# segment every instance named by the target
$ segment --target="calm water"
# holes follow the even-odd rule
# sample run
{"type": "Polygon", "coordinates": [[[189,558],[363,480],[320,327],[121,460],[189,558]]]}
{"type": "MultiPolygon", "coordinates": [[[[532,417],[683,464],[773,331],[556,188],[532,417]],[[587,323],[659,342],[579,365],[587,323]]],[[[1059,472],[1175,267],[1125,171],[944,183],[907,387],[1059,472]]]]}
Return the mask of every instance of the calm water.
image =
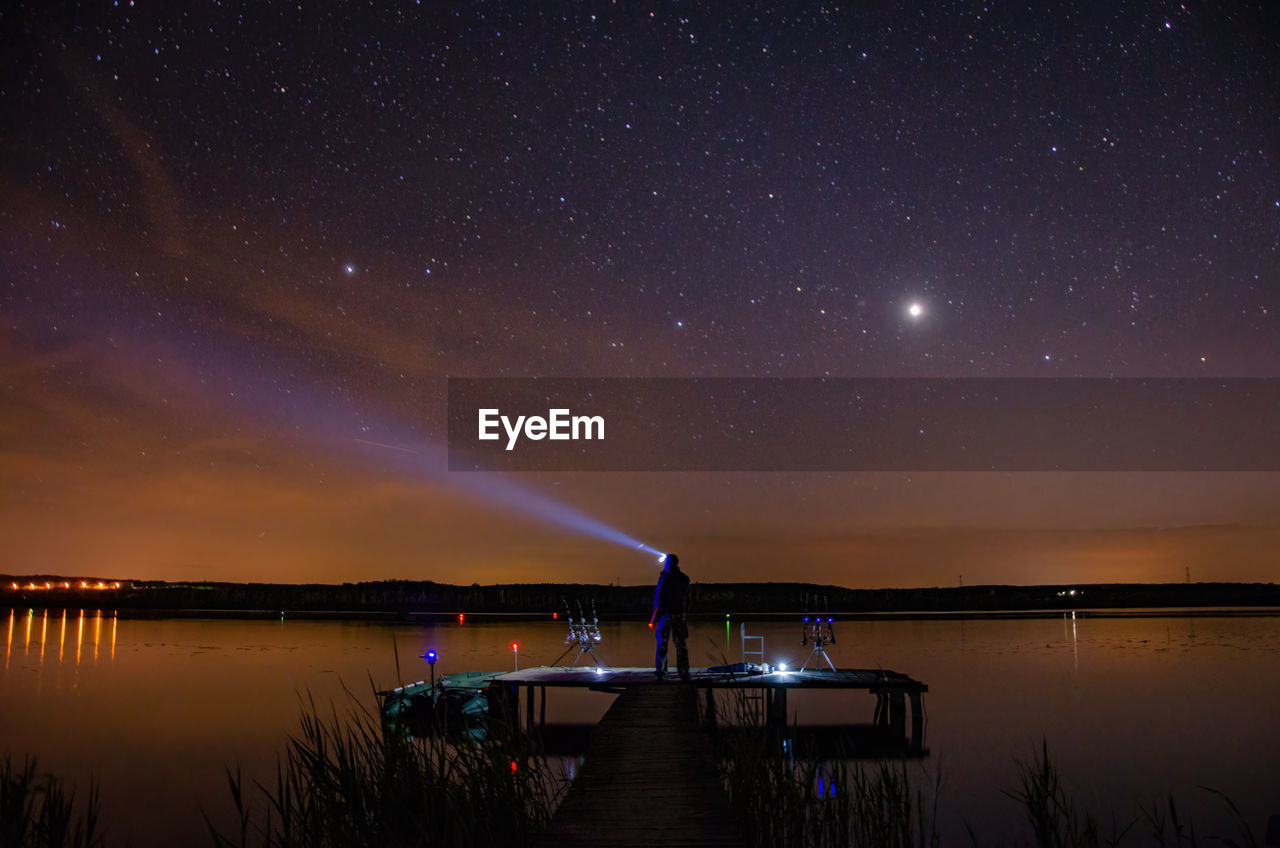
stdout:
{"type": "MultiPolygon", "coordinates": [[[[1269,813],[1280,812],[1280,617],[1169,617],[1004,620],[908,620],[837,622],[837,644],[828,651],[840,667],[888,667],[928,682],[926,743],[932,753],[919,768],[942,777],[941,819],[945,836],[961,837],[964,817],[987,839],[1007,839],[1021,833],[1018,808],[1000,792],[1016,786],[1015,757],[1028,758],[1045,737],[1082,806],[1128,821],[1145,804],[1173,794],[1198,823],[1199,834],[1228,832],[1230,825],[1221,803],[1196,787],[1209,785],[1231,795],[1259,834],[1269,813]]],[[[239,764],[251,776],[269,780],[286,735],[296,728],[300,694],[310,691],[321,703],[343,698],[343,684],[371,704],[371,681],[380,688],[428,676],[420,655],[431,647],[441,654],[437,672],[507,669],[513,665],[512,642],[520,643],[520,666],[550,663],[563,650],[561,621],[487,623],[480,617],[421,626],[335,621],[135,620],[96,613],[3,611],[7,635],[0,681],[0,752],[36,754],[42,767],[86,785],[90,775],[99,781],[112,844],[157,845],[206,842],[201,810],[224,822],[229,809],[224,769],[239,764]],[[394,656],[398,648],[403,673],[397,678],[394,656]]],[[[863,694],[799,693],[790,700],[802,723],[870,721],[875,699],[863,694]]],[[[602,654],[613,665],[648,665],[652,636],[642,621],[603,626],[602,654]]],[[[694,666],[740,657],[739,631],[709,622],[693,624],[690,643],[694,666]]],[[[749,622],[749,632],[763,635],[769,661],[796,663],[804,658],[798,621],[749,622]]],[[[609,695],[551,692],[549,719],[593,721],[608,708],[609,695]]]]}

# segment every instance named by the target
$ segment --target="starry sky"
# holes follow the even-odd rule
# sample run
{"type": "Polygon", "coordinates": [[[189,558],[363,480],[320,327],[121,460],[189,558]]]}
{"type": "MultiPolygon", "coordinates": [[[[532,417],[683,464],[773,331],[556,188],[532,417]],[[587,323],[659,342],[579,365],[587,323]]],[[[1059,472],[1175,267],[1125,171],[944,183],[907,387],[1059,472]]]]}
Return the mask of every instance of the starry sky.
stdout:
{"type": "MultiPolygon", "coordinates": [[[[1273,3],[998,4],[518,3],[253,4],[121,1],[79,7],[20,2],[0,11],[0,571],[223,580],[652,581],[653,559],[530,514],[448,473],[444,456],[446,377],[1280,377],[1280,8],[1273,3]]],[[[1280,579],[1280,475],[1273,473],[705,473],[521,474],[485,482],[578,510],[662,550],[677,550],[695,580],[806,579],[859,587],[1137,580],[1280,579]]]]}

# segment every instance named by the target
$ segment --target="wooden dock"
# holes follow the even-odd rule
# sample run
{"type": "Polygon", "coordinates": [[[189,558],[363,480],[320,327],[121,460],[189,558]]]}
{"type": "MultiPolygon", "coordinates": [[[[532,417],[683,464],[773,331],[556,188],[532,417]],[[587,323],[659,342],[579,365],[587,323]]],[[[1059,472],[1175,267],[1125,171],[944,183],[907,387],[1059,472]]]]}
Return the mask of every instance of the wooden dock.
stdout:
{"type": "Polygon", "coordinates": [[[744,844],[716,770],[708,728],[720,723],[722,732],[772,732],[796,742],[801,729],[788,720],[788,692],[794,689],[862,691],[876,697],[872,723],[823,726],[847,756],[904,757],[925,756],[923,697],[929,686],[906,675],[884,669],[791,671],[743,665],[692,669],[690,682],[656,679],[651,668],[541,666],[510,672],[467,673],[440,677],[437,688],[422,681],[379,693],[385,716],[392,717],[450,695],[483,693],[486,715],[552,740],[546,720],[547,688],[576,688],[620,695],[597,726],[588,730],[584,763],[539,844],[554,848],[562,846],[711,846],[744,844]],[[714,693],[737,689],[760,706],[757,717],[742,725],[743,715],[719,716],[714,693]]]}
{"type": "MultiPolygon", "coordinates": [[[[845,669],[821,671],[772,671],[764,673],[730,673],[718,669],[692,668],[690,685],[703,693],[701,719],[711,725],[718,720],[715,692],[727,689],[747,690],[762,701],[762,719],[766,725],[780,731],[788,727],[788,691],[808,689],[862,691],[876,696],[872,725],[883,730],[885,737],[900,740],[900,756],[921,756],[925,755],[923,697],[929,686],[904,674],[884,669],[845,669]],[[910,723],[908,727],[908,702],[910,706],[910,723]]],[[[621,668],[596,667],[576,668],[542,666],[493,675],[490,681],[490,711],[519,724],[531,729],[545,724],[546,688],[566,687],[617,693],[634,689],[669,688],[674,682],[657,680],[650,668],[625,667],[621,668]],[[525,689],[522,711],[520,689],[525,689]],[[540,695],[540,704],[535,704],[535,694],[540,695]]]]}
{"type": "MultiPolygon", "coordinates": [[[[926,757],[923,698],[929,686],[906,675],[884,669],[846,669],[819,671],[728,671],[722,668],[691,668],[691,684],[699,707],[697,715],[704,724],[714,725],[726,718],[732,723],[743,717],[718,715],[728,706],[733,714],[735,703],[717,704],[715,693],[738,689],[756,717],[751,719],[780,734],[800,730],[811,736],[816,731],[844,737],[846,752],[853,756],[892,757],[926,757]],[[816,727],[794,727],[788,707],[788,693],[792,690],[861,691],[875,696],[875,704],[870,723],[858,722],[856,709],[845,714],[850,721],[816,727]]],[[[675,680],[658,681],[650,668],[540,666],[509,672],[471,672],[442,675],[435,685],[420,681],[378,693],[385,718],[413,723],[415,715],[429,733],[435,700],[449,696],[451,706],[472,713],[472,706],[489,716],[541,733],[549,728],[546,714],[547,688],[573,688],[617,694],[634,689],[671,688],[675,680]],[[482,695],[474,704],[471,696],[482,695]]],[[[553,725],[561,737],[571,726],[553,725]]]]}
{"type": "Polygon", "coordinates": [[[627,685],[592,733],[585,761],[539,844],[553,848],[580,846],[621,848],[665,846],[739,846],[745,844],[718,776],[709,738],[699,723],[697,693],[692,685],[668,682],[658,685],[627,685]]]}

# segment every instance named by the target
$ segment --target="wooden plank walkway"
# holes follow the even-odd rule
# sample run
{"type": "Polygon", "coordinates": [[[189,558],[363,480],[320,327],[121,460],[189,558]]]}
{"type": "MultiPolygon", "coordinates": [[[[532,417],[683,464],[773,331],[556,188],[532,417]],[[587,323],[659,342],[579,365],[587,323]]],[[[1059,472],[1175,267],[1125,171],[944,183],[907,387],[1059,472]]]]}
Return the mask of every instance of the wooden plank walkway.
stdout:
{"type": "Polygon", "coordinates": [[[726,794],[718,777],[709,738],[698,723],[695,687],[670,681],[661,685],[627,687],[592,732],[586,760],[539,843],[550,848],[581,846],[617,848],[667,846],[740,846],[744,844],[726,794]]]}

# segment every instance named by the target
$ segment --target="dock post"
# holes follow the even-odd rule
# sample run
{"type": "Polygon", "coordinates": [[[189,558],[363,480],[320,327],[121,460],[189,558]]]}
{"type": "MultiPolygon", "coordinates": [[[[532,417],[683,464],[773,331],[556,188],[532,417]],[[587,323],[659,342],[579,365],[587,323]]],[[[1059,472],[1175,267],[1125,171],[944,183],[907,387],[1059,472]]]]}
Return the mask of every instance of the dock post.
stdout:
{"type": "Polygon", "coordinates": [[[923,753],[923,732],[924,716],[922,706],[922,693],[913,690],[910,694],[912,720],[912,729],[910,743],[910,753],[919,755],[923,753]]]}
{"type": "Polygon", "coordinates": [[[520,717],[519,688],[519,684],[509,684],[506,688],[504,701],[505,713],[506,719],[515,731],[519,731],[521,721],[520,717]]]}
{"type": "Polygon", "coordinates": [[[705,723],[714,728],[717,724],[717,719],[716,706],[713,693],[714,689],[710,687],[706,687],[706,698],[705,723]]]}
{"type": "Polygon", "coordinates": [[[539,729],[540,730],[545,729],[546,705],[546,686],[539,687],[540,693],[539,729]]]}
{"type": "Polygon", "coordinates": [[[525,686],[526,694],[526,730],[531,732],[535,726],[534,701],[534,687],[531,683],[525,686]]]}
{"type": "Polygon", "coordinates": [[[878,727],[888,727],[888,718],[887,699],[885,694],[881,689],[874,692],[876,699],[876,704],[872,723],[878,727]]]}
{"type": "Polygon", "coordinates": [[[771,687],[769,691],[767,726],[775,730],[784,730],[787,725],[787,689],[783,687],[771,687]]]}
{"type": "Polygon", "coordinates": [[[906,730],[905,725],[906,701],[904,692],[900,690],[894,690],[889,695],[889,719],[890,729],[896,738],[901,737],[905,739],[906,730]]]}
{"type": "Polygon", "coordinates": [[[490,712],[501,721],[506,723],[518,731],[520,720],[516,684],[502,683],[492,691],[490,702],[490,712]]]}

